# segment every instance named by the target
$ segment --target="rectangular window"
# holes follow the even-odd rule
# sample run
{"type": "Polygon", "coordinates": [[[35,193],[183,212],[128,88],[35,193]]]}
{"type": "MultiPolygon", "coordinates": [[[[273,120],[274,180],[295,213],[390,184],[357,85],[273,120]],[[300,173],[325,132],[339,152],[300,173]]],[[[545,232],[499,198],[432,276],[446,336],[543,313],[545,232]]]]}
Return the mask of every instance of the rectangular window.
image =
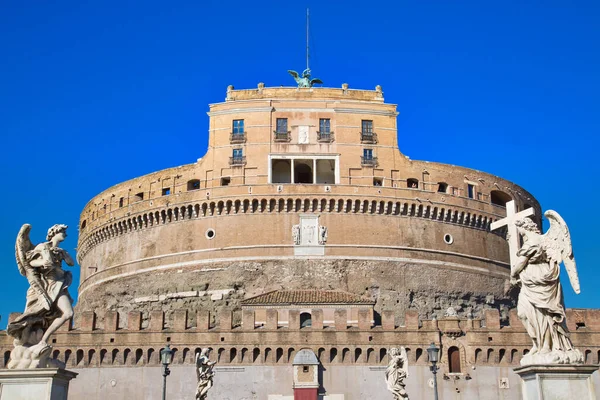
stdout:
{"type": "Polygon", "coordinates": [[[362,120],[362,134],[365,135],[372,135],[373,131],[373,121],[371,120],[362,120]]]}
{"type": "Polygon", "coordinates": [[[221,186],[229,186],[230,182],[231,182],[231,178],[229,177],[222,177],[221,180],[221,186]]]}
{"type": "Polygon", "coordinates": [[[123,207],[124,203],[124,197],[121,197],[119,200],[119,207],[123,207]]]}
{"type": "Polygon", "coordinates": [[[243,149],[233,149],[233,155],[232,153],[233,158],[242,158],[243,154],[243,149]]]}
{"type": "Polygon", "coordinates": [[[468,184],[468,197],[470,198],[474,198],[474,185],[470,184],[468,184]]]}
{"type": "Polygon", "coordinates": [[[320,119],[319,122],[319,132],[322,134],[326,134],[331,132],[330,127],[330,119],[320,119]]]}
{"type": "Polygon", "coordinates": [[[276,132],[279,133],[287,133],[288,131],[288,119],[286,118],[277,118],[276,121],[276,132]]]}
{"type": "Polygon", "coordinates": [[[233,120],[233,123],[232,132],[234,135],[237,134],[243,134],[244,132],[244,120],[242,119],[238,119],[240,120],[233,120]]]}
{"type": "Polygon", "coordinates": [[[162,190],[162,194],[163,196],[168,195],[170,195],[171,191],[170,188],[163,188],[162,190]]]}
{"type": "Polygon", "coordinates": [[[363,149],[363,158],[366,160],[372,160],[373,158],[373,150],[371,149],[363,149]]]}

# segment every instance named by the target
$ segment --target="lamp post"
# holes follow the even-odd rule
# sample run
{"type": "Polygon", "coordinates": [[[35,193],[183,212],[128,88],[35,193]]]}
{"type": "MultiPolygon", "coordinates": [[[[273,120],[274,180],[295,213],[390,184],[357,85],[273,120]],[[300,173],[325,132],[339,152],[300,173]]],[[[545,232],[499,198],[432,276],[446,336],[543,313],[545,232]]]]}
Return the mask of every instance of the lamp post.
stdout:
{"type": "Polygon", "coordinates": [[[431,363],[430,369],[433,374],[434,390],[434,400],[438,400],[437,381],[436,374],[438,370],[437,363],[439,360],[439,353],[440,349],[432,342],[427,350],[429,358],[429,360],[431,363]]]}
{"type": "Polygon", "coordinates": [[[172,360],[173,355],[173,351],[170,347],[169,343],[165,348],[161,350],[160,354],[161,358],[161,362],[163,366],[163,387],[162,400],[166,400],[166,380],[168,375],[170,375],[170,370],[168,367],[172,360]]]}

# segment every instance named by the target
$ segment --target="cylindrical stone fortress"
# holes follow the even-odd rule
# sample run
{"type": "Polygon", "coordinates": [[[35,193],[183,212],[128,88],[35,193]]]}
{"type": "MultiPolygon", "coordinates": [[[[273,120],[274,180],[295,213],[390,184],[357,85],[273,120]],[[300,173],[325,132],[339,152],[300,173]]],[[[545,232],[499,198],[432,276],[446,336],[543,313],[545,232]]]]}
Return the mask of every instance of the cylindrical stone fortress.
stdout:
{"type": "Polygon", "coordinates": [[[228,87],[226,102],[210,105],[209,151],[194,164],[162,170],[112,186],[89,201],[81,214],[78,256],[81,269],[78,310],[106,309],[121,311],[202,307],[215,311],[224,307],[237,307],[242,299],[272,290],[304,288],[338,289],[375,299],[375,311],[393,310],[401,319],[407,309],[417,309],[424,319],[442,314],[451,305],[462,315],[478,315],[484,307],[499,308],[503,314],[514,301],[506,291],[509,273],[507,240],[500,234],[491,232],[488,225],[506,215],[505,203],[513,199],[519,209],[533,207],[540,216],[539,203],[524,189],[501,178],[475,170],[437,163],[410,160],[399,151],[395,104],[385,104],[380,86],[375,91],[321,88],[264,88],[261,84],[256,90],[238,90],[228,87]]]}

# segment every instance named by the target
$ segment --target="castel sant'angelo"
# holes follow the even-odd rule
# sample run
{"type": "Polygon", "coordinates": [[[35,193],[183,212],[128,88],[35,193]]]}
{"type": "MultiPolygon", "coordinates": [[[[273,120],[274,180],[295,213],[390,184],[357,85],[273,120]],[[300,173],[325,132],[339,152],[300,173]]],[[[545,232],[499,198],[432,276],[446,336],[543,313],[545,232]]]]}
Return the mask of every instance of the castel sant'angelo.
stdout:
{"type": "MultiPolygon", "coordinates": [[[[91,199],[81,213],[77,258],[82,270],[74,323],[54,335],[53,354],[80,375],[71,382],[70,395],[78,399],[158,399],[161,384],[159,352],[168,342],[176,351],[167,393],[174,399],[192,398],[195,388],[194,355],[202,347],[211,347],[217,363],[212,399],[285,399],[302,380],[292,365],[300,349],[310,349],[319,361],[314,367],[316,386],[325,399],[391,399],[382,376],[390,347],[406,346],[411,371],[407,386],[412,399],[432,398],[426,349],[432,341],[441,347],[440,398],[467,399],[519,399],[519,377],[511,371],[532,345],[515,312],[516,296],[509,288],[509,252],[505,232],[490,230],[490,224],[507,216],[506,203],[513,200],[518,210],[534,208],[536,222],[541,225],[541,208],[533,195],[516,184],[480,171],[433,162],[412,160],[400,152],[406,132],[397,132],[397,106],[385,103],[382,88],[359,90],[349,88],[269,87],[259,84],[257,88],[240,90],[228,86],[225,101],[209,105],[209,141],[207,154],[193,163],[155,172],[113,186],[91,199]]],[[[590,363],[597,363],[600,352],[600,314],[595,310],[567,310],[572,340],[590,363]]],[[[0,340],[6,364],[12,341],[2,333],[0,340]]]]}

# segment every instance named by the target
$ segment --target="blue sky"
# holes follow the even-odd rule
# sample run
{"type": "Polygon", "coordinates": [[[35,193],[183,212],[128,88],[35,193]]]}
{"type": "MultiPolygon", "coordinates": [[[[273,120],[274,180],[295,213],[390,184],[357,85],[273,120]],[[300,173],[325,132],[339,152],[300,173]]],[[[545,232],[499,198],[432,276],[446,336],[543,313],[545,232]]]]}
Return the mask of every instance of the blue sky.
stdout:
{"type": "MultiPolygon", "coordinates": [[[[19,274],[14,259],[14,240],[22,223],[33,224],[32,240],[43,241],[48,227],[57,222],[71,226],[64,248],[75,252],[79,212],[91,197],[118,182],[167,167],[191,163],[204,154],[207,144],[208,104],[224,101],[226,87],[252,88],[262,81],[268,86],[294,85],[287,69],[303,70],[305,63],[305,6],[311,7],[311,69],[327,86],[369,89],[382,85],[387,102],[398,104],[399,147],[410,158],[451,163],[490,172],[518,183],[535,195],[545,209],[556,209],[570,226],[583,292],[577,297],[569,286],[564,289],[567,307],[599,307],[596,212],[600,192],[598,158],[600,126],[600,2],[513,1],[497,2],[474,1],[364,2],[353,1],[256,2],[62,1],[4,1],[0,2],[0,168],[4,182],[0,252],[3,277],[0,325],[5,326],[9,311],[22,311],[27,283],[19,274]]],[[[75,282],[79,282],[78,268],[74,268],[75,282]]]]}

